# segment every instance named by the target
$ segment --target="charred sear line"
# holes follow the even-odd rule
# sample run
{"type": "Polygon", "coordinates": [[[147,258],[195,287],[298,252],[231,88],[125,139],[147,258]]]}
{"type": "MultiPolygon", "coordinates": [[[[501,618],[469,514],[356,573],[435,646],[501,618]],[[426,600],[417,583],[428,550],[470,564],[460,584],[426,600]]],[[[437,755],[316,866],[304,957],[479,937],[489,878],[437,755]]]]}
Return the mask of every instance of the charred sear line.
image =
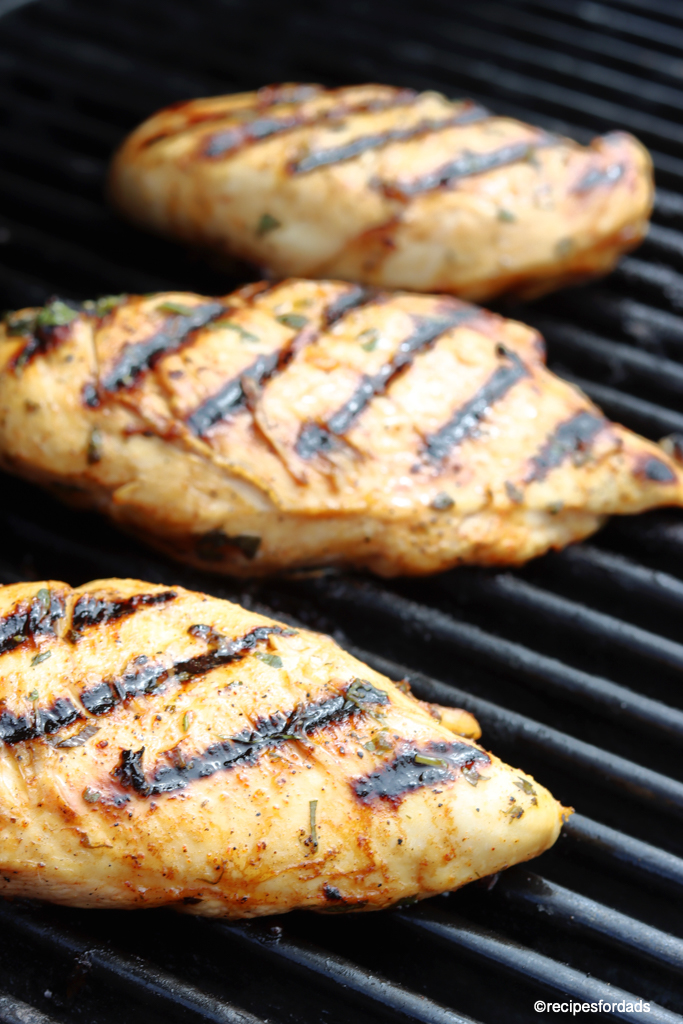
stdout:
{"type": "Polygon", "coordinates": [[[105,625],[113,621],[132,615],[140,608],[166,604],[176,598],[177,594],[171,590],[152,594],[139,594],[123,600],[118,601],[99,597],[93,594],[85,594],[80,597],[75,604],[72,618],[72,638],[76,638],[79,633],[90,627],[105,625]]]}
{"type": "MultiPolygon", "coordinates": [[[[314,127],[327,123],[337,122],[346,116],[379,111],[392,107],[413,104],[418,96],[411,90],[402,90],[389,100],[376,101],[355,105],[341,104],[333,109],[313,111],[309,114],[295,113],[279,117],[258,115],[249,121],[236,124],[210,135],[204,142],[202,152],[204,156],[213,159],[232,155],[240,150],[266,139],[303,127],[314,127]]],[[[300,102],[310,99],[312,95],[302,95],[300,102]]],[[[298,102],[281,100],[279,102],[298,102]]]]}
{"type": "Polygon", "coordinates": [[[615,164],[603,169],[595,167],[589,170],[574,187],[572,191],[580,194],[602,186],[611,186],[617,183],[623,175],[625,171],[625,167],[620,164],[615,164]]]}
{"type": "Polygon", "coordinates": [[[464,178],[530,159],[536,149],[549,144],[545,139],[510,144],[486,153],[463,152],[461,156],[415,179],[382,183],[382,189],[387,195],[407,200],[416,195],[450,185],[464,178]]]}
{"type": "Polygon", "coordinates": [[[499,366],[487,381],[468,402],[458,409],[447,423],[436,432],[426,437],[425,454],[432,462],[441,462],[456,447],[469,437],[475,436],[480,422],[492,405],[501,398],[520,380],[529,375],[526,367],[517,354],[500,346],[498,353],[508,361],[507,365],[499,366]]]}
{"type": "Polygon", "coordinates": [[[346,314],[366,303],[375,297],[375,290],[358,285],[354,285],[327,306],[322,315],[322,322],[329,327],[341,320],[346,314]]]}
{"type": "Polygon", "coordinates": [[[13,359],[11,365],[15,370],[20,371],[38,354],[44,355],[58,346],[70,336],[70,325],[84,309],[80,303],[54,298],[43,309],[23,315],[10,313],[5,319],[7,334],[11,336],[20,336],[25,338],[24,346],[13,359]]]}
{"type": "MultiPolygon", "coordinates": [[[[243,657],[269,636],[287,633],[282,627],[257,627],[239,639],[231,640],[213,631],[207,638],[212,648],[205,653],[169,666],[152,660],[142,654],[132,662],[122,676],[113,680],[104,680],[81,694],[81,702],[92,715],[104,715],[127,699],[153,693],[166,682],[176,681],[186,683],[219,667],[230,663],[243,657]]],[[[192,635],[206,637],[195,631],[192,635]]]]}
{"type": "Polygon", "coordinates": [[[574,457],[587,450],[595,437],[606,424],[605,419],[588,412],[582,411],[558,426],[539,451],[531,460],[531,468],[525,478],[526,483],[544,480],[549,472],[563,463],[567,458],[574,457]]]}
{"type": "Polygon", "coordinates": [[[258,386],[274,375],[283,354],[283,350],[278,350],[272,353],[261,355],[236,378],[229,381],[216,393],[199,406],[190,416],[187,421],[190,430],[199,437],[204,436],[212,427],[232,414],[245,407],[247,398],[245,391],[245,378],[251,379],[258,386]]]}
{"type": "MultiPolygon", "coordinates": [[[[314,327],[307,326],[292,337],[290,341],[280,349],[268,354],[262,354],[238,376],[229,381],[214,395],[201,404],[186,420],[190,429],[196,436],[203,437],[215,425],[246,406],[248,381],[261,386],[283,370],[297,352],[317,339],[318,333],[314,327]]],[[[359,286],[354,286],[331,303],[321,314],[321,323],[329,327],[343,318],[346,314],[369,300],[374,293],[359,286]]]]}
{"type": "Polygon", "coordinates": [[[141,796],[148,797],[183,789],[196,780],[209,777],[218,772],[245,765],[253,765],[266,750],[274,749],[289,741],[304,739],[313,732],[342,721],[368,706],[389,704],[387,693],[362,680],[354,680],[343,693],[322,701],[298,705],[289,714],[279,711],[269,717],[257,721],[253,729],[246,729],[233,737],[211,745],[205,751],[186,760],[177,748],[166,753],[167,763],[155,767],[148,778],[143,769],[144,747],[137,751],[123,750],[119,765],[111,772],[124,788],[132,788],[141,796]]]}
{"type": "Polygon", "coordinates": [[[344,435],[375,395],[383,393],[396,377],[410,366],[416,354],[431,345],[445,332],[478,315],[479,309],[473,306],[453,310],[445,316],[436,318],[415,318],[416,330],[400,344],[394,357],[380,368],[374,376],[364,375],[359,386],[348,401],[323,425],[308,423],[303,426],[296,443],[297,454],[304,459],[309,459],[316,453],[324,453],[333,449],[335,445],[334,439],[344,435]]]}
{"type": "Polygon", "coordinates": [[[441,119],[424,119],[411,126],[360,136],[342,145],[313,152],[290,165],[289,170],[291,174],[301,174],[349,160],[369,151],[381,148],[396,142],[409,141],[423,135],[434,134],[459,125],[467,124],[487,118],[488,111],[471,103],[462,113],[441,119]]]}
{"type": "Polygon", "coordinates": [[[657,483],[666,484],[676,483],[678,478],[671,468],[663,461],[655,457],[649,457],[639,463],[636,469],[636,475],[644,477],[646,480],[657,483]]]}
{"type": "Polygon", "coordinates": [[[453,780],[458,769],[469,768],[477,763],[490,764],[490,758],[482,751],[461,742],[432,742],[422,749],[405,744],[402,750],[388,763],[368,775],[353,781],[351,785],[356,796],[364,803],[370,803],[374,800],[381,799],[396,803],[412,791],[453,780]]]}
{"type": "Polygon", "coordinates": [[[43,587],[29,604],[23,603],[15,608],[10,614],[0,619],[0,655],[16,648],[26,641],[38,636],[55,635],[54,624],[64,615],[64,604],[62,596],[43,587]]]}
{"type": "Polygon", "coordinates": [[[10,745],[50,735],[84,717],[80,711],[66,698],[57,698],[49,708],[37,708],[31,720],[30,716],[18,716],[7,710],[3,710],[0,714],[0,740],[10,745]]]}
{"type": "Polygon", "coordinates": [[[191,313],[174,315],[168,319],[163,329],[143,341],[127,345],[112,369],[102,379],[102,388],[108,392],[114,392],[130,386],[139,376],[150,368],[163,354],[178,349],[185,341],[190,333],[205,326],[224,312],[224,306],[216,301],[195,306],[191,313]]]}

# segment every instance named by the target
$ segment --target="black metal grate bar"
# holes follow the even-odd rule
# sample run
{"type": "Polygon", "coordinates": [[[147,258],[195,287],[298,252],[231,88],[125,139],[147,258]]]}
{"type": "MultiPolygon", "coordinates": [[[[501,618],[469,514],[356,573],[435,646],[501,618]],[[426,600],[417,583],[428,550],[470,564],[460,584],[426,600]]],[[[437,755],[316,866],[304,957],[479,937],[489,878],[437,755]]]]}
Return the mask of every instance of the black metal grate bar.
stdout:
{"type": "Polygon", "coordinates": [[[654,846],[575,813],[564,826],[559,848],[572,857],[578,855],[603,863],[611,870],[618,870],[633,878],[641,885],[646,885],[680,897],[683,892],[683,860],[654,846]]]}
{"type": "Polygon", "coordinates": [[[48,1016],[30,1005],[5,993],[0,992],[0,1021],[4,1024],[57,1024],[55,1018],[48,1016]]]}
{"type": "Polygon", "coordinates": [[[169,1013],[174,1016],[181,1011],[197,1020],[211,1021],[215,1024],[265,1024],[251,1014],[221,1001],[142,960],[121,954],[106,946],[78,935],[68,929],[14,908],[11,904],[0,903],[0,920],[7,932],[46,947],[62,956],[68,955],[73,958],[85,958],[87,970],[99,975],[106,982],[149,1006],[156,1013],[169,1013]]]}
{"type": "MultiPolygon", "coordinates": [[[[639,996],[586,975],[553,959],[458,917],[435,909],[417,908],[410,916],[402,913],[398,915],[407,927],[420,933],[425,932],[451,949],[488,961],[493,967],[500,968],[522,979],[534,978],[550,991],[558,992],[580,1002],[597,1003],[609,1003],[618,1006],[619,1002],[639,1003],[639,996]]],[[[680,1024],[683,1017],[651,1002],[649,1013],[612,1010],[612,1016],[619,1020],[638,1022],[648,1019],[661,1024],[680,1024]]]]}
{"type": "Polygon", "coordinates": [[[362,969],[348,960],[287,934],[286,928],[279,924],[274,926],[258,922],[237,923],[217,922],[210,927],[251,950],[256,950],[267,959],[282,962],[308,978],[313,979],[338,997],[340,991],[369,1008],[388,1011],[400,1018],[419,1021],[423,1024],[475,1024],[472,1019],[455,1012],[425,997],[412,992],[366,969],[362,969]]]}
{"type": "Polygon", "coordinates": [[[532,612],[537,622],[551,622],[560,624],[564,630],[572,630],[592,637],[601,644],[608,643],[655,663],[663,664],[678,672],[683,671],[683,645],[618,618],[595,610],[581,603],[559,596],[507,573],[489,576],[475,572],[462,577],[452,573],[440,583],[450,592],[456,594],[465,600],[482,600],[489,606],[514,606],[532,612]]]}
{"type": "MultiPolygon", "coordinates": [[[[204,577],[144,553],[91,518],[64,512],[27,486],[3,480],[1,579],[126,575],[206,589],[339,634],[339,641],[396,678],[407,675],[421,698],[468,707],[481,719],[485,741],[577,807],[555,849],[537,864],[542,879],[521,869],[503,876],[491,890],[477,888],[394,915],[308,918],[295,914],[286,923],[214,924],[171,915],[135,918],[153,942],[138,942],[113,916],[5,905],[0,946],[10,956],[15,939],[63,964],[95,950],[93,977],[107,991],[120,988],[141,1022],[237,1013],[230,1000],[274,1024],[344,1023],[350,1001],[360,1023],[389,1019],[532,1023],[534,999],[556,991],[586,1001],[640,991],[659,1006],[637,1020],[679,1020],[682,914],[683,843],[673,821],[683,810],[680,611],[683,599],[683,521],[678,511],[613,522],[594,542],[536,562],[514,575],[461,572],[433,581],[362,584],[343,578],[241,585],[204,577]],[[232,977],[228,1002],[206,993],[219,991],[226,957],[263,976],[251,988],[232,977]],[[110,927],[123,953],[113,953],[102,939],[110,927]],[[155,964],[134,958],[139,947],[155,964]],[[94,931],[80,937],[86,916],[94,931]]],[[[0,22],[0,306],[40,303],[53,293],[80,299],[102,293],[182,288],[220,295],[235,285],[171,244],[148,238],[117,220],[101,201],[109,151],[142,116],[171,101],[287,80],[359,81],[375,79],[469,95],[497,110],[580,138],[617,127],[635,130],[653,150],[658,179],[653,229],[643,247],[606,280],[513,311],[547,333],[550,365],[580,386],[612,416],[655,439],[683,428],[683,136],[678,117],[683,93],[683,15],[678,5],[659,0],[489,2],[454,9],[448,0],[393,4],[391,16],[367,0],[276,5],[275,0],[146,0],[39,0],[0,22]]],[[[17,962],[17,973],[2,980],[14,1000],[26,999],[68,1024],[87,1017],[84,1003],[47,1001],[29,963],[17,962]]],[[[104,1001],[95,1015],[101,1024],[120,1019],[104,1001]]]]}
{"type": "Polygon", "coordinates": [[[501,874],[493,889],[495,896],[530,914],[543,914],[552,915],[554,924],[590,939],[596,938],[621,949],[634,951],[642,956],[653,960],[678,973],[683,972],[683,940],[643,923],[554,883],[535,873],[519,868],[515,868],[501,874]]]}
{"type": "MultiPolygon", "coordinates": [[[[416,694],[422,699],[438,703],[456,704],[470,711],[477,717],[486,733],[487,739],[507,746],[520,746],[540,753],[545,760],[567,765],[573,772],[579,773],[609,788],[627,793],[631,798],[678,817],[683,816],[683,784],[658,773],[575,738],[452,686],[428,679],[419,673],[409,670],[407,677],[416,694]]],[[[376,669],[398,679],[402,677],[401,667],[369,652],[351,648],[352,652],[376,669]]]]}

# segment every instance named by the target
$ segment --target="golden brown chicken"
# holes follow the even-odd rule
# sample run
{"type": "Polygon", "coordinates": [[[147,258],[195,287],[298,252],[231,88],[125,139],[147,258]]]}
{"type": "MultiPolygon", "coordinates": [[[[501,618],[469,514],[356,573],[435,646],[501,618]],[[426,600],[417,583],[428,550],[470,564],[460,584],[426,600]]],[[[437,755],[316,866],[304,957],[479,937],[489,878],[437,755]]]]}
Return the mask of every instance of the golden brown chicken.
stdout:
{"type": "Polygon", "coordinates": [[[477,723],[468,713],[445,708],[442,722],[435,711],[340,649],[329,637],[291,628],[227,602],[178,588],[165,588],[130,580],[100,580],[75,589],[56,581],[0,587],[0,892],[89,907],[145,907],[166,904],[197,914],[249,917],[300,908],[370,910],[448,890],[540,854],[557,839],[564,809],[535,781],[451,730],[479,735],[477,723]]]}
{"type": "Polygon", "coordinates": [[[448,292],[477,301],[508,290],[530,296],[611,269],[620,255],[643,239],[653,200],[652,166],[648,153],[634,137],[618,131],[596,139],[588,147],[509,118],[493,116],[470,101],[451,102],[439,94],[370,84],[329,90],[314,84],[266,87],[257,92],[188,101],[159,111],[131,134],[114,159],[110,179],[111,198],[128,217],[144,227],[218,252],[248,260],[278,276],[334,277],[390,288],[448,292]]]}
{"type": "Polygon", "coordinates": [[[51,487],[68,501],[97,507],[168,554],[204,568],[241,575],[327,564],[367,567],[383,575],[432,573],[461,563],[516,564],[594,532],[607,515],[683,503],[683,473],[661,448],[612,423],[579,391],[544,368],[542,339],[531,329],[450,297],[368,292],[340,282],[293,281],[250,286],[218,300],[185,293],[111,298],[77,308],[60,302],[11,315],[0,332],[0,465],[51,487]]]}

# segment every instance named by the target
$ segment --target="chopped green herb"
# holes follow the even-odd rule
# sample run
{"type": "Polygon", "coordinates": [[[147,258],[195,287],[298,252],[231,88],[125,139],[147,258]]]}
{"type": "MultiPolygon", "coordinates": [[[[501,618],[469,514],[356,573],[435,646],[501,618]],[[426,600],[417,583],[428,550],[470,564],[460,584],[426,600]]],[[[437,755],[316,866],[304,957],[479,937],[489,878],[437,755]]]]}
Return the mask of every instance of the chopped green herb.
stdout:
{"type": "Polygon", "coordinates": [[[364,708],[366,704],[385,704],[389,702],[385,691],[373,686],[368,681],[357,678],[352,681],[345,694],[346,698],[355,704],[359,707],[364,708]]]}
{"type": "Polygon", "coordinates": [[[22,314],[9,314],[5,317],[6,329],[7,336],[16,336],[30,333],[35,326],[38,310],[22,314]]]}
{"type": "Polygon", "coordinates": [[[98,802],[101,796],[99,792],[92,789],[90,787],[86,787],[83,792],[83,799],[90,803],[94,803],[98,802]]]}
{"type": "Polygon", "coordinates": [[[183,714],[182,725],[183,731],[187,732],[191,723],[192,719],[192,712],[188,711],[183,714]]]}
{"type": "Polygon", "coordinates": [[[308,318],[300,314],[290,313],[277,316],[276,318],[278,322],[293,329],[301,329],[309,323],[308,318]]]}
{"type": "Polygon", "coordinates": [[[358,337],[361,346],[365,351],[370,352],[376,348],[379,337],[379,331],[375,328],[371,328],[362,332],[358,337]]]}
{"type": "Polygon", "coordinates": [[[448,767],[448,762],[442,759],[419,754],[414,756],[414,762],[418,764],[437,767],[448,767]]]}
{"type": "Polygon", "coordinates": [[[206,561],[221,561],[228,555],[226,549],[232,547],[237,548],[248,560],[254,558],[261,543],[261,538],[257,536],[247,535],[228,536],[220,528],[209,532],[196,539],[196,552],[199,558],[206,561]]]}
{"type": "Polygon", "coordinates": [[[393,749],[393,746],[390,734],[386,731],[382,731],[373,739],[377,750],[383,752],[387,752],[393,749]]]}
{"type": "Polygon", "coordinates": [[[265,212],[260,218],[256,229],[256,233],[258,236],[262,236],[280,227],[282,223],[269,213],[265,212]]]}
{"type": "Polygon", "coordinates": [[[61,748],[73,748],[82,746],[93,736],[100,731],[100,727],[92,724],[86,726],[78,732],[55,745],[61,748]]]}
{"type": "Polygon", "coordinates": [[[525,794],[534,796],[536,795],[536,791],[533,786],[528,780],[518,776],[518,779],[513,781],[514,785],[525,793],[525,794]]]}
{"type": "Polygon", "coordinates": [[[102,460],[103,448],[102,432],[96,427],[91,430],[86,455],[86,460],[89,466],[102,460]]]}
{"type": "Polygon", "coordinates": [[[497,213],[497,217],[499,221],[510,223],[516,221],[516,216],[510,211],[504,208],[500,208],[497,213]]]}
{"type": "Polygon", "coordinates": [[[316,819],[317,813],[317,808],[318,800],[311,800],[309,803],[309,810],[311,835],[310,836],[313,847],[317,850],[318,846],[317,829],[316,819]]]}
{"type": "Polygon", "coordinates": [[[558,501],[550,504],[547,508],[548,513],[552,515],[556,515],[560,513],[564,507],[564,501],[558,501]]]}
{"type": "Polygon", "coordinates": [[[506,492],[511,501],[517,504],[521,503],[524,498],[524,492],[514,484],[512,482],[505,480],[505,486],[506,492]]]}
{"type": "Polygon", "coordinates": [[[278,655],[262,652],[256,652],[256,657],[271,667],[278,669],[282,668],[283,666],[282,658],[278,655]]]}
{"type": "Polygon", "coordinates": [[[556,256],[561,258],[569,255],[574,247],[574,241],[570,238],[566,237],[559,240],[555,247],[555,252],[556,256]]]}
{"type": "Polygon", "coordinates": [[[463,776],[468,783],[473,786],[477,785],[481,777],[476,767],[474,766],[464,766],[461,770],[463,776]]]}
{"type": "Polygon", "coordinates": [[[31,666],[37,665],[45,661],[51,657],[52,652],[49,650],[34,656],[31,661],[31,666]]]}
{"type": "Polygon", "coordinates": [[[38,690],[34,688],[31,692],[27,694],[27,698],[32,701],[36,701],[38,699],[39,695],[38,690]]]}
{"type": "Polygon", "coordinates": [[[210,323],[206,326],[210,330],[217,331],[225,328],[240,334],[240,340],[244,342],[257,342],[260,340],[258,336],[248,331],[239,324],[233,321],[227,320],[218,320],[210,323]]]}
{"type": "Polygon", "coordinates": [[[78,311],[74,309],[59,299],[55,299],[41,310],[38,314],[35,322],[37,327],[53,327],[69,325],[78,315],[78,311]]]}
{"type": "Polygon", "coordinates": [[[99,317],[103,317],[112,311],[127,300],[128,296],[124,294],[114,295],[101,297],[94,301],[84,301],[83,306],[86,311],[94,314],[99,317]]]}
{"type": "Polygon", "coordinates": [[[193,308],[181,303],[171,300],[166,300],[156,307],[156,311],[172,314],[187,316],[191,315],[193,312],[193,308]]]}
{"type": "Polygon", "coordinates": [[[411,906],[417,903],[419,898],[416,896],[412,896],[408,897],[405,897],[399,900],[392,905],[392,909],[399,909],[411,906]]]}
{"type": "Polygon", "coordinates": [[[36,595],[36,600],[37,600],[44,604],[49,604],[51,599],[51,594],[49,588],[40,588],[36,595]]]}
{"type": "Polygon", "coordinates": [[[363,748],[367,751],[370,752],[374,752],[376,749],[375,744],[372,740],[368,742],[363,744],[363,748]]]}
{"type": "Polygon", "coordinates": [[[432,500],[430,504],[431,508],[438,511],[444,511],[453,507],[455,503],[453,498],[446,492],[442,491],[437,494],[432,500]]]}
{"type": "Polygon", "coordinates": [[[524,809],[519,805],[515,805],[509,809],[504,812],[512,820],[520,819],[524,813],[524,809]]]}

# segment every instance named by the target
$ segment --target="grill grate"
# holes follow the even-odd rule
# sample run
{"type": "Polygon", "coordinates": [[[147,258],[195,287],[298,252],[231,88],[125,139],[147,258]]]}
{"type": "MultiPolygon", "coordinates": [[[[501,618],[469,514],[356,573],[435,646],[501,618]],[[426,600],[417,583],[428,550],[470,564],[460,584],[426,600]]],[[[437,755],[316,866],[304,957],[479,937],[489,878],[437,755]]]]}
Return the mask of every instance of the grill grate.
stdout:
{"type": "MultiPolygon", "coordinates": [[[[410,678],[417,695],[473,710],[495,752],[536,775],[577,812],[554,849],[532,865],[409,910],[352,918],[296,915],[256,922],[209,922],[156,911],[134,915],[52,908],[20,901],[0,903],[0,1021],[97,1022],[146,1022],[174,1020],[286,1024],[385,1020],[529,1024],[535,998],[620,1001],[628,992],[657,1004],[648,1015],[617,1010],[616,1019],[683,1022],[683,829],[682,696],[683,516],[669,511],[613,522],[591,541],[511,573],[462,570],[428,580],[383,582],[333,576],[238,585],[165,563],[93,517],[67,511],[23,482],[2,478],[0,580],[54,577],[76,583],[102,575],[127,575],[203,589],[322,628],[383,672],[410,678]]],[[[586,140],[595,132],[620,127],[635,131],[653,150],[659,187],[649,240],[606,280],[511,311],[544,330],[552,368],[576,382],[613,417],[652,438],[683,429],[683,141],[679,113],[683,96],[683,10],[674,0],[519,0],[454,6],[444,0],[394,3],[391,8],[361,0],[276,3],[272,0],[39,0],[6,14],[0,28],[0,307],[41,303],[54,292],[77,299],[110,292],[187,288],[218,295],[250,276],[238,266],[229,279],[183,250],[136,232],[116,219],[100,198],[111,147],[153,109],[178,99],[249,88],[277,80],[318,80],[330,84],[373,79],[467,95],[498,110],[586,140]]]]}

